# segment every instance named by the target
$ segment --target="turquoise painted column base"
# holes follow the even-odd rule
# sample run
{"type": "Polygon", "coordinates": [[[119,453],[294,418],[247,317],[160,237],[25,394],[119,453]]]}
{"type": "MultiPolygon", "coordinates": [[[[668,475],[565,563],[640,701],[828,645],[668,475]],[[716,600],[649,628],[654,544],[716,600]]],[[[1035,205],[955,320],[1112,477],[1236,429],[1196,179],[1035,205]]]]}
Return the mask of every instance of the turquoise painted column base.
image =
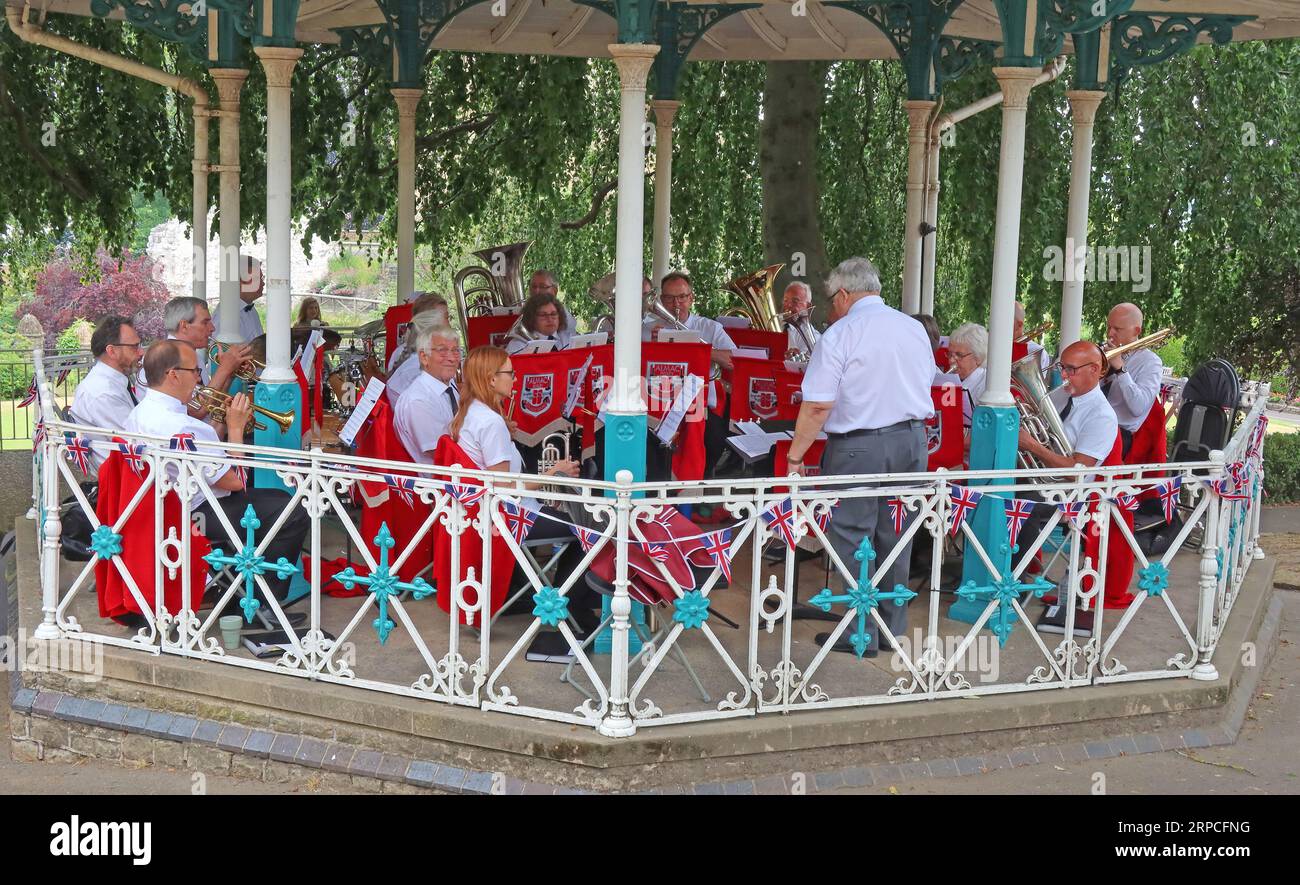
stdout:
{"type": "MultiPolygon", "coordinates": [[[[621,469],[631,472],[634,482],[645,481],[645,472],[648,423],[646,414],[607,414],[604,432],[604,479],[613,481],[621,469]]],[[[594,653],[607,654],[612,651],[612,629],[607,626],[599,632],[593,644],[594,653]]],[[[643,626],[646,622],[644,605],[633,600],[630,618],[643,626]]],[[[640,651],[642,644],[636,630],[630,630],[628,637],[629,654],[635,654],[640,651]]],[[[602,620],[610,615],[610,598],[602,597],[602,620]]],[[[644,493],[634,492],[632,497],[642,497],[644,493]]]]}
{"type": "MultiPolygon", "coordinates": [[[[973,412],[970,463],[971,470],[1015,469],[1020,421],[1016,407],[977,406],[973,412]]],[[[1003,499],[1010,496],[994,494],[989,488],[999,482],[971,482],[971,486],[983,486],[984,497],[969,518],[971,527],[994,566],[1005,576],[1010,567],[1012,552],[1009,548],[1003,499]]],[[[978,555],[972,553],[963,557],[962,585],[973,583],[977,589],[991,585],[990,573],[978,555]]],[[[965,623],[975,623],[987,606],[985,602],[957,599],[950,606],[947,617],[965,623]]]]}
{"type": "MultiPolygon", "coordinates": [[[[254,416],[255,420],[265,425],[265,429],[255,429],[253,436],[255,445],[290,449],[299,453],[302,447],[303,425],[301,395],[297,382],[279,383],[259,382],[254,389],[254,404],[276,412],[292,411],[296,417],[286,432],[282,432],[279,426],[263,416],[254,416]]],[[[253,471],[253,487],[258,488],[278,489],[293,494],[292,490],[270,468],[260,468],[253,471]]]]}

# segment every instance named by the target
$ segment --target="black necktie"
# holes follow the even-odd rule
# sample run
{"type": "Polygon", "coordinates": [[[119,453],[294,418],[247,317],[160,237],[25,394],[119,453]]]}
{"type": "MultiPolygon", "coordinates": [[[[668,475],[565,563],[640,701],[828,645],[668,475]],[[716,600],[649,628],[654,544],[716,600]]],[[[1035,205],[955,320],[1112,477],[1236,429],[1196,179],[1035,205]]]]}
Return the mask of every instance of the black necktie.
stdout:
{"type": "Polygon", "coordinates": [[[1073,408],[1074,400],[1072,396],[1067,402],[1067,403],[1060,413],[1060,417],[1063,421],[1069,414],[1073,408]]]}
{"type": "Polygon", "coordinates": [[[134,393],[133,387],[129,378],[127,380],[126,388],[133,405],[138,405],[138,401],[134,393]]]}
{"type": "Polygon", "coordinates": [[[448,385],[445,392],[450,401],[453,414],[457,413],[458,407],[458,402],[454,388],[450,385],[448,385]]]}
{"type": "Polygon", "coordinates": [[[243,307],[243,311],[246,312],[252,311],[254,309],[254,305],[250,303],[243,307]]]}

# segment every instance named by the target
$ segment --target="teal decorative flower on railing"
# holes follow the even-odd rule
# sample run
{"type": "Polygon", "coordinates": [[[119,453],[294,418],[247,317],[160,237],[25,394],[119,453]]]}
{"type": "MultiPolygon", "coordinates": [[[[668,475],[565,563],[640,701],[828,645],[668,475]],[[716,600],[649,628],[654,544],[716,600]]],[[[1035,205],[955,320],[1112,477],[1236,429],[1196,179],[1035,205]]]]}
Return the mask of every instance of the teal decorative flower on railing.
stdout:
{"type": "Polygon", "coordinates": [[[556,627],[568,617],[568,599],[551,586],[545,586],[533,595],[534,604],[533,615],[539,619],[542,624],[551,627],[556,627]]]}
{"type": "Polygon", "coordinates": [[[91,535],[91,541],[90,546],[94,553],[102,560],[107,560],[116,555],[122,554],[122,535],[115,533],[106,525],[101,524],[91,535]]]}
{"type": "Polygon", "coordinates": [[[848,637],[857,657],[862,658],[872,640],[866,626],[870,610],[878,606],[881,601],[892,601],[899,606],[916,597],[916,593],[901,584],[896,585],[892,591],[880,591],[870,583],[870,564],[876,556],[869,539],[864,537],[853,557],[860,563],[857,586],[846,587],[844,594],[834,594],[826,587],[807,601],[829,613],[833,604],[845,604],[856,613],[855,631],[848,637]]]}
{"type": "Polygon", "coordinates": [[[246,544],[233,556],[227,555],[219,547],[203,558],[214,568],[232,567],[244,584],[243,597],[240,602],[247,623],[252,623],[253,617],[261,604],[255,596],[255,576],[272,572],[282,580],[300,571],[298,566],[281,557],[274,563],[268,564],[263,556],[256,554],[255,530],[262,525],[250,503],[239,523],[246,531],[246,544]]]}
{"type": "Polygon", "coordinates": [[[675,611],[672,620],[682,625],[684,629],[697,629],[702,626],[709,616],[710,599],[698,591],[690,591],[685,593],[674,602],[675,611]]]}
{"type": "Polygon", "coordinates": [[[395,543],[385,521],[374,540],[379,551],[379,563],[374,572],[366,576],[358,576],[351,565],[335,576],[349,591],[359,584],[367,588],[374,598],[378,607],[378,617],[372,622],[381,643],[385,643],[395,624],[388,616],[388,602],[390,598],[409,590],[415,600],[422,600],[434,592],[434,588],[421,578],[416,578],[411,582],[402,582],[389,568],[388,551],[394,547],[395,543]]]}
{"type": "Polygon", "coordinates": [[[987,623],[1002,647],[1013,631],[1017,615],[1013,604],[1027,590],[1032,591],[1035,597],[1040,598],[1054,586],[1039,576],[1034,581],[1025,583],[1007,574],[985,586],[977,587],[973,581],[968,581],[957,589],[956,593],[960,599],[987,603],[996,601],[997,607],[987,623]]]}
{"type": "Polygon", "coordinates": [[[1139,588],[1146,591],[1149,597],[1162,595],[1168,587],[1168,570],[1165,564],[1159,561],[1155,561],[1139,571],[1139,588]]]}

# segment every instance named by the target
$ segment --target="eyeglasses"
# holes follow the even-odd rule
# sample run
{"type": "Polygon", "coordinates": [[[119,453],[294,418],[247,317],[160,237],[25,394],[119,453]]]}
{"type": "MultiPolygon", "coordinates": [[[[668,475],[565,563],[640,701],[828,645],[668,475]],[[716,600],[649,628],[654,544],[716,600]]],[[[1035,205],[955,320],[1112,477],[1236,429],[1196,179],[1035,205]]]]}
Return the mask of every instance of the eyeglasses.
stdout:
{"type": "Polygon", "coordinates": [[[141,346],[142,342],[138,340],[135,342],[111,342],[108,346],[122,347],[124,348],[137,349],[141,346]]]}
{"type": "Polygon", "coordinates": [[[441,347],[435,347],[426,349],[426,353],[437,355],[449,355],[453,354],[459,357],[460,352],[460,348],[455,346],[443,346],[441,347]]]}
{"type": "Polygon", "coordinates": [[[536,315],[537,319],[557,319],[560,314],[556,311],[550,311],[548,312],[538,312],[536,315]]]}
{"type": "Polygon", "coordinates": [[[508,375],[512,378],[516,377],[516,372],[513,370],[500,370],[493,374],[502,375],[508,375]]]}
{"type": "Polygon", "coordinates": [[[963,352],[950,351],[950,356],[955,359],[959,360],[963,360],[973,355],[973,352],[969,352],[961,353],[963,352]]]}
{"type": "Polygon", "coordinates": [[[1061,371],[1063,375],[1073,375],[1089,367],[1096,367],[1100,365],[1094,362],[1090,362],[1079,366],[1074,366],[1062,363],[1061,366],[1061,371]]]}
{"type": "Polygon", "coordinates": [[[196,367],[193,368],[177,366],[172,370],[177,371],[184,371],[193,372],[200,376],[202,371],[200,368],[196,367]]]}
{"type": "Polygon", "coordinates": [[[683,301],[688,300],[692,297],[692,293],[686,292],[688,293],[679,293],[675,294],[661,293],[660,300],[664,302],[675,301],[683,301]]]}

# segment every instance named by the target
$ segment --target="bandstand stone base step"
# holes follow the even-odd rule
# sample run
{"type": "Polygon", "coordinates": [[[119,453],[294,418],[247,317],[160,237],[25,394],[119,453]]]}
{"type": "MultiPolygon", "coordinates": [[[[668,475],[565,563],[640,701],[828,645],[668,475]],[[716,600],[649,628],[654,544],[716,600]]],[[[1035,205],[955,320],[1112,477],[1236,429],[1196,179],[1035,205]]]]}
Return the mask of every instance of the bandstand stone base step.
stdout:
{"type": "MultiPolygon", "coordinates": [[[[1273,599],[1273,561],[1267,558],[1251,566],[1219,644],[1216,680],[1167,679],[1070,689],[770,715],[644,729],[633,737],[613,740],[582,728],[173,657],[106,647],[102,657],[102,677],[92,682],[65,672],[26,672],[12,683],[10,726],[14,756],[26,760],[96,757],[134,766],[150,764],[251,778],[305,789],[482,794],[594,792],[731,793],[806,792],[968,774],[994,769],[1225,744],[1234,741],[1255,684],[1276,643],[1279,602],[1273,599]],[[1252,655],[1238,652],[1253,642],[1252,655]]],[[[19,621],[28,631],[40,618],[34,525],[19,519],[19,621]]]]}

